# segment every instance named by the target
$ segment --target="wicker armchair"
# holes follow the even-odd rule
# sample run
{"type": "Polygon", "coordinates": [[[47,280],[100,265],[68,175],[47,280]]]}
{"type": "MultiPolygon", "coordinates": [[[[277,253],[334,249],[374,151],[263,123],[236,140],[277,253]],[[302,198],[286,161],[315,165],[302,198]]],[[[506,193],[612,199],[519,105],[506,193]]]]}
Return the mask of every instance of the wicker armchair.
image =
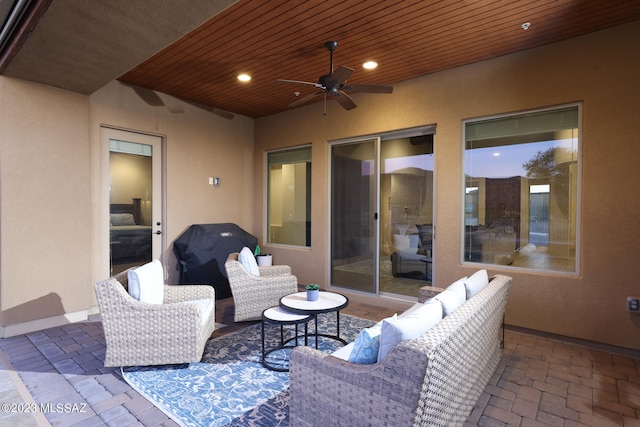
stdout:
{"type": "Polygon", "coordinates": [[[235,307],[234,322],[254,320],[259,320],[263,311],[268,308],[279,305],[280,298],[284,296],[298,291],[298,282],[296,276],[292,275],[290,267],[286,265],[267,266],[258,266],[260,275],[256,276],[247,272],[238,260],[239,253],[235,252],[229,255],[225,264],[226,269],[235,307]]]}
{"type": "Polygon", "coordinates": [[[215,305],[215,292],[211,286],[197,285],[164,286],[164,304],[151,304],[140,302],[131,297],[127,292],[128,282],[127,270],[94,285],[102,320],[106,343],[105,367],[116,366],[138,366],[176,364],[200,361],[206,343],[215,328],[215,306],[205,318],[199,306],[185,302],[210,298],[215,305]]]}

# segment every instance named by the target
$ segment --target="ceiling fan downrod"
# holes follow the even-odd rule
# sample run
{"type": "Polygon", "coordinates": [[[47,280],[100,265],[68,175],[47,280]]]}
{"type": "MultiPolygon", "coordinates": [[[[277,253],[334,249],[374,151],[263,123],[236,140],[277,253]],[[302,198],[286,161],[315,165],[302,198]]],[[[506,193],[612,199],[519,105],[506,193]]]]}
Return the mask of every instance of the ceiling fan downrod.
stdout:
{"type": "Polygon", "coordinates": [[[330,76],[333,72],[333,53],[337,47],[339,42],[335,41],[329,41],[325,43],[325,47],[330,51],[330,69],[329,74],[330,76]]]}

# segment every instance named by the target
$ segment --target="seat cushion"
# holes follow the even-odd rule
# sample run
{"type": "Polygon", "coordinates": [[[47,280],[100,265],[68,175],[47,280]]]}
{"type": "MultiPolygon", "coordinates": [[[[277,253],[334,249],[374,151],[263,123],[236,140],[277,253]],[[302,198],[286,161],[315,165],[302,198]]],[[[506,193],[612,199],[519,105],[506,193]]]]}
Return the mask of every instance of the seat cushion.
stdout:
{"type": "Polygon", "coordinates": [[[239,254],[238,260],[242,265],[245,270],[250,274],[257,276],[261,275],[260,273],[257,262],[253,253],[248,247],[244,247],[239,254]]]}
{"type": "Polygon", "coordinates": [[[355,345],[355,342],[353,342],[341,347],[332,353],[330,354],[333,356],[346,361],[349,361],[350,356],[355,345]]]}
{"type": "Polygon", "coordinates": [[[159,260],[155,260],[137,268],[128,271],[128,290],[130,295],[135,299],[142,302],[154,304],[162,304],[164,300],[164,277],[162,265],[159,260]]]}
{"type": "Polygon", "coordinates": [[[209,298],[193,300],[181,302],[181,304],[192,304],[197,306],[202,314],[200,318],[200,325],[201,327],[205,325],[210,317],[213,313],[215,305],[213,299],[209,298]]]}

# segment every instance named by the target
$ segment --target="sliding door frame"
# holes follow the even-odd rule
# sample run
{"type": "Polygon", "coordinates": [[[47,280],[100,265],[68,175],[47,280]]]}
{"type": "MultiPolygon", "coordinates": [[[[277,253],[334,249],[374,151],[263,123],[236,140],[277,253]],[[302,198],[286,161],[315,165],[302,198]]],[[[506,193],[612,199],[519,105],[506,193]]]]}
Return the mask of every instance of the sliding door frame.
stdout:
{"type": "MultiPolygon", "coordinates": [[[[327,205],[328,230],[327,261],[327,276],[329,280],[329,288],[334,287],[340,289],[346,289],[332,284],[332,249],[333,245],[332,236],[333,232],[332,215],[333,162],[332,155],[332,150],[335,146],[361,143],[371,141],[375,142],[375,190],[373,211],[374,219],[374,239],[375,243],[373,265],[373,269],[374,293],[347,289],[354,292],[383,297],[405,298],[398,294],[380,293],[380,258],[381,236],[380,224],[381,194],[381,145],[385,140],[415,136],[428,135],[434,135],[433,153],[434,157],[433,186],[433,240],[434,250],[436,245],[437,201],[436,185],[437,181],[436,140],[436,125],[434,124],[375,134],[329,141],[327,151],[328,200],[327,205]]],[[[431,265],[432,283],[434,283],[437,269],[435,256],[431,265]]]]}

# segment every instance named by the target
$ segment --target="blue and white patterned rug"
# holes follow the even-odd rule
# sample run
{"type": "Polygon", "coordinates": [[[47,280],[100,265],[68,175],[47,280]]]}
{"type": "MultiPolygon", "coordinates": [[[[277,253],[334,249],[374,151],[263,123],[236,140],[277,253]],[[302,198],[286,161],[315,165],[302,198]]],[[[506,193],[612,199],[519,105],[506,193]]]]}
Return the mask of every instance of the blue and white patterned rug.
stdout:
{"type": "MultiPolygon", "coordinates": [[[[288,425],[288,396],[289,372],[276,372],[264,368],[260,362],[261,354],[261,340],[260,323],[208,342],[201,362],[179,365],[123,368],[122,373],[125,380],[136,390],[183,427],[222,426],[248,426],[271,427],[288,425]]],[[[371,326],[374,322],[341,313],[340,320],[340,336],[350,342],[354,341],[360,329],[371,326]]],[[[336,319],[335,312],[318,316],[318,332],[334,334],[336,319]]],[[[279,343],[280,334],[278,326],[268,326],[266,330],[268,348],[279,343]]],[[[331,353],[341,345],[335,340],[319,338],[319,349],[331,353]]],[[[313,328],[313,322],[309,322],[309,333],[313,328]]],[[[315,345],[312,337],[308,345],[315,345]]]]}

